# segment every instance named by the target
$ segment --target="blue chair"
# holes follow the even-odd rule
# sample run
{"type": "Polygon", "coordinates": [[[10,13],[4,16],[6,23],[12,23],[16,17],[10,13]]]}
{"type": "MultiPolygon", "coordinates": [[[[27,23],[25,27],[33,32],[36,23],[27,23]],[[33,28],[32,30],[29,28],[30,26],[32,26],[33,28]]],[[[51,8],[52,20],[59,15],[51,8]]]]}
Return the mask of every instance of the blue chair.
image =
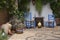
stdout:
{"type": "Polygon", "coordinates": [[[55,20],[54,15],[50,15],[49,13],[48,18],[48,27],[50,28],[54,28],[54,22],[55,20]]]}
{"type": "Polygon", "coordinates": [[[35,21],[25,21],[25,24],[27,28],[34,27],[35,29],[36,25],[35,27],[35,21]]]}
{"type": "Polygon", "coordinates": [[[48,22],[48,27],[50,28],[54,28],[54,22],[48,22]]]}
{"type": "Polygon", "coordinates": [[[35,27],[33,28],[37,27],[35,25],[35,21],[31,21],[31,27],[35,27]]]}

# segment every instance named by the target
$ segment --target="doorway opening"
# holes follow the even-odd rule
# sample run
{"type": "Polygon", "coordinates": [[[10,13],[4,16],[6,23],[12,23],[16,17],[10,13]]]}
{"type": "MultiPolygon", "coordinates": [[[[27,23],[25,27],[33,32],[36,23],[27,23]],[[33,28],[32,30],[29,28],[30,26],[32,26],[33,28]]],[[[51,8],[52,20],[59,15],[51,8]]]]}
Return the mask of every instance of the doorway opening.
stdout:
{"type": "Polygon", "coordinates": [[[37,17],[35,18],[36,26],[38,26],[38,23],[41,22],[41,26],[43,27],[44,25],[43,21],[44,23],[43,18],[44,17],[37,17]]]}

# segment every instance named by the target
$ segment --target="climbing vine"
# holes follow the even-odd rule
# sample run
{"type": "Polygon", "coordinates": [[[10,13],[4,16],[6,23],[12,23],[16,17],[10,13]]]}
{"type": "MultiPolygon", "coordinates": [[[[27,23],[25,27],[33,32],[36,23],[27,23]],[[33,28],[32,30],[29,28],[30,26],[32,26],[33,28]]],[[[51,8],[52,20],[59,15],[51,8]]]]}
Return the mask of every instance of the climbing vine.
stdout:
{"type": "Polygon", "coordinates": [[[0,9],[8,8],[8,4],[6,0],[0,0],[0,9]]]}
{"type": "Polygon", "coordinates": [[[41,11],[43,5],[47,5],[45,4],[50,3],[50,6],[52,10],[54,15],[55,15],[55,18],[60,18],[60,0],[35,0],[36,4],[36,9],[39,11],[41,11]]]}
{"type": "Polygon", "coordinates": [[[40,15],[40,12],[42,8],[42,1],[40,0],[35,0],[36,4],[36,8],[38,11],[40,15]]]}
{"type": "Polygon", "coordinates": [[[30,2],[30,0],[18,0],[18,5],[19,11],[21,11],[26,12],[27,10],[27,6],[30,2]]]}
{"type": "Polygon", "coordinates": [[[55,18],[60,18],[60,0],[56,0],[58,1],[56,2],[51,3],[51,8],[53,11],[54,16],[55,14],[55,18]]]}
{"type": "Polygon", "coordinates": [[[36,4],[36,9],[40,12],[42,8],[42,6],[48,4],[46,3],[50,3],[50,4],[56,1],[54,0],[35,0],[36,4]]]}
{"type": "MultiPolygon", "coordinates": [[[[16,5],[15,6],[15,1],[17,0],[0,0],[0,9],[5,9],[3,8],[8,9],[6,10],[10,13],[9,14],[13,16],[14,15],[18,15],[16,16],[21,15],[19,16],[24,15],[24,12],[28,11],[27,10],[27,4],[29,4],[30,0],[18,0],[18,9],[16,5]]],[[[60,18],[60,0],[55,1],[57,0],[35,0],[36,8],[38,10],[39,14],[41,10],[43,5],[48,4],[46,3],[50,3],[51,8],[53,11],[54,16],[55,14],[56,19],[57,17],[60,18]]]]}

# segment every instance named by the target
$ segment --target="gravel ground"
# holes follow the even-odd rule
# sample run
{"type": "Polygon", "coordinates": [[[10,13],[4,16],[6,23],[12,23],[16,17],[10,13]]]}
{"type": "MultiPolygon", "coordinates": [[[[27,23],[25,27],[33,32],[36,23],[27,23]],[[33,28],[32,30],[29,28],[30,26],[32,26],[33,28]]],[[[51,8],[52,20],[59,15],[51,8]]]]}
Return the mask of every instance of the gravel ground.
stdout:
{"type": "Polygon", "coordinates": [[[15,34],[11,36],[8,40],[60,40],[60,27],[58,26],[54,28],[48,28],[44,27],[40,28],[34,28],[28,29],[24,29],[24,33],[22,34],[15,34]]]}

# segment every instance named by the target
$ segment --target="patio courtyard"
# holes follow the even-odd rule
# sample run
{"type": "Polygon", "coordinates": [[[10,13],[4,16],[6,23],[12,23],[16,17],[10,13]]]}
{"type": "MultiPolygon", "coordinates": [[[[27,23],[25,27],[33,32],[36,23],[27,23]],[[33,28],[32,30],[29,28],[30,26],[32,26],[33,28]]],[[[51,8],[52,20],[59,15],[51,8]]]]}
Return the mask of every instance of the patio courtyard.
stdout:
{"type": "Polygon", "coordinates": [[[26,29],[25,28],[23,34],[16,34],[16,33],[11,36],[11,38],[10,36],[8,40],[60,40],[60,27],[58,26],[54,28],[48,28],[44,27],[40,28],[36,28],[26,29]]]}

